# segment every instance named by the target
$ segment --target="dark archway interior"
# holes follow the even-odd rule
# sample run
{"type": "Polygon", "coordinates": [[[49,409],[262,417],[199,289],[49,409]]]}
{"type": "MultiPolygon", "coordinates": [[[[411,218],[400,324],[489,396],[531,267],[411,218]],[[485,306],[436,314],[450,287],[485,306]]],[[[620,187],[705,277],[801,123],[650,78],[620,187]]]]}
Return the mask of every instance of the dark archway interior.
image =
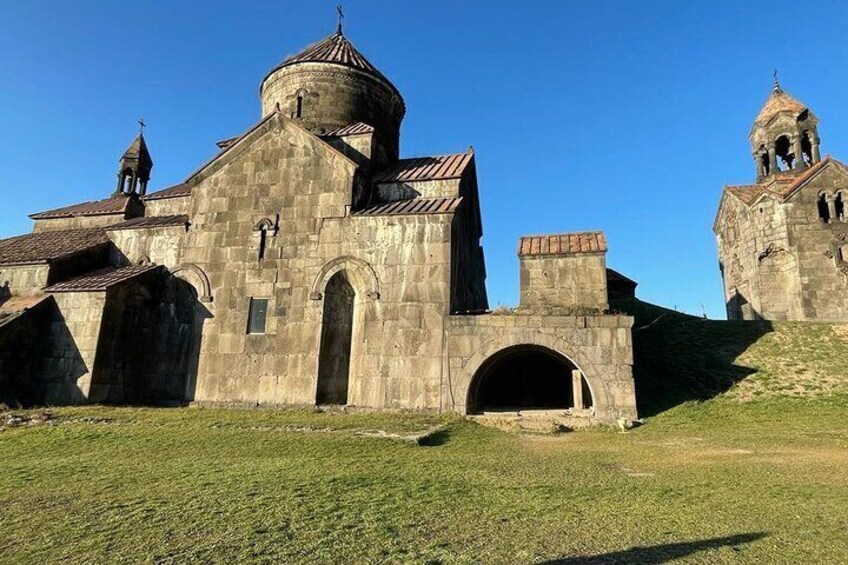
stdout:
{"type": "Polygon", "coordinates": [[[348,404],[348,389],[354,315],[355,291],[349,282],[346,271],[338,271],[329,281],[325,289],[322,328],[319,357],[318,385],[316,403],[320,405],[325,404],[348,404]]]}
{"type": "MultiPolygon", "coordinates": [[[[487,360],[480,368],[474,378],[469,392],[468,407],[470,413],[487,411],[541,409],[564,409],[574,407],[574,392],[572,386],[572,373],[577,367],[566,358],[548,349],[537,346],[516,346],[502,351],[487,360]]],[[[591,406],[591,396],[585,379],[581,379],[585,407],[591,406]]]]}

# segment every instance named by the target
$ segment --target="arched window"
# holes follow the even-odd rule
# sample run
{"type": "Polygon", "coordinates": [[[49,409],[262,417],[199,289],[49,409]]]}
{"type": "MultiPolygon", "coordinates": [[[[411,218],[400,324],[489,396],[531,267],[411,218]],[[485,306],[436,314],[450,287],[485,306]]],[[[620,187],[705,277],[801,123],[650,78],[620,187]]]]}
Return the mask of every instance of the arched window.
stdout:
{"type": "Polygon", "coordinates": [[[762,172],[762,176],[768,176],[770,173],[770,161],[768,152],[764,146],[760,146],[759,152],[760,156],[761,166],[762,172]]]}
{"type": "Polygon", "coordinates": [[[258,248],[257,257],[260,262],[265,259],[268,245],[268,236],[270,231],[272,236],[276,234],[278,222],[274,223],[271,219],[265,218],[255,225],[254,230],[258,237],[258,248]]]}
{"type": "Polygon", "coordinates": [[[817,203],[818,211],[818,215],[821,220],[826,223],[830,221],[830,213],[827,200],[827,195],[823,193],[819,195],[817,203]]]}
{"type": "Polygon", "coordinates": [[[787,171],[792,169],[794,158],[792,151],[792,145],[788,136],[782,135],[775,141],[775,150],[777,158],[777,164],[780,171],[787,171]]]}
{"type": "Polygon", "coordinates": [[[292,118],[299,119],[303,117],[304,105],[305,98],[306,94],[307,94],[305,90],[299,90],[296,94],[294,111],[292,113],[292,118]]]}
{"type": "Polygon", "coordinates": [[[801,142],[802,152],[802,157],[804,161],[808,166],[813,164],[812,149],[812,144],[809,133],[805,131],[802,136],[801,142]]]}
{"type": "Polygon", "coordinates": [[[259,233],[260,240],[259,241],[258,260],[260,261],[264,260],[265,256],[266,249],[267,243],[267,228],[263,226],[260,228],[259,233]]]}
{"type": "Polygon", "coordinates": [[[845,201],[844,196],[842,192],[837,192],[835,199],[835,220],[846,221],[845,212],[845,201]]]}

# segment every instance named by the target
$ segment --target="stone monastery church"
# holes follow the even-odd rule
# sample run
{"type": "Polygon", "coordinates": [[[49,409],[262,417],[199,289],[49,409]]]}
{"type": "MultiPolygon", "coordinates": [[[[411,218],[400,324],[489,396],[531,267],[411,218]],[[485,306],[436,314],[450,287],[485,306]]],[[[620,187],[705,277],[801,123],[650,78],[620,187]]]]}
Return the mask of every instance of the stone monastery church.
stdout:
{"type": "Polygon", "coordinates": [[[809,108],[785,92],[775,78],[773,91],[755,120],[749,136],[756,173],[755,184],[725,186],[713,228],[718,242],[719,264],[723,279],[728,319],[745,320],[848,321],[848,166],[831,157],[821,158],[817,117],[809,108]]]}
{"type": "MultiPolygon", "coordinates": [[[[406,107],[401,92],[352,45],[339,27],[336,33],[274,67],[260,82],[261,118],[247,131],[217,143],[219,152],[178,184],[153,192],[147,191],[154,161],[141,133],[120,158],[116,186],[103,188],[102,199],[33,214],[33,233],[0,241],[0,400],[50,404],[92,402],[140,403],[185,402],[263,405],[289,404],[424,409],[472,413],[502,409],[558,409],[603,422],[636,417],[630,317],[608,314],[609,293],[632,296],[636,283],[605,268],[605,234],[593,232],[522,237],[518,243],[521,295],[516,311],[489,312],[475,152],[399,159],[399,134],[406,107]]],[[[759,214],[733,194],[720,220],[759,214]]],[[[837,225],[842,213],[828,192],[829,221],[837,225]]],[[[811,136],[804,143],[817,147],[812,113],[804,114],[811,136]]],[[[767,168],[760,170],[763,184],[778,178],[767,168]]],[[[825,174],[842,174],[844,167],[832,161],[825,174]]],[[[777,241],[772,262],[788,244],[777,241]]],[[[792,277],[794,272],[781,266],[777,276],[792,277]]],[[[817,195],[811,193],[809,206],[815,216],[817,195]]],[[[734,286],[742,294],[746,270],[734,286]]],[[[769,214],[777,214],[779,204],[768,201],[769,214]]],[[[799,294],[798,308],[806,307],[806,295],[799,294]]]]}

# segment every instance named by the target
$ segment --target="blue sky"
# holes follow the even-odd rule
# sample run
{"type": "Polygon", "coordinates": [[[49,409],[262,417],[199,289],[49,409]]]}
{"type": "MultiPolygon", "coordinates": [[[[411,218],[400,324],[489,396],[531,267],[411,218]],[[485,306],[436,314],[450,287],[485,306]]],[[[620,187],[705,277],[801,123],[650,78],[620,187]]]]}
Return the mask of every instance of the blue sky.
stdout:
{"type": "MultiPolygon", "coordinates": [[[[778,67],[784,88],[819,115],[823,152],[848,157],[848,43],[844,24],[848,19],[848,2],[566,2],[432,1],[409,3],[386,1],[345,1],[346,35],[403,93],[408,109],[402,132],[402,155],[411,156],[463,151],[472,144],[477,154],[491,305],[518,302],[517,238],[522,234],[604,229],[609,241],[608,264],[640,282],[639,294],[643,299],[695,313],[725,316],[711,225],[723,184],[752,181],[754,172],[747,141],[749,126],[770,91],[772,68],[778,67]]],[[[258,82],[277,62],[334,31],[336,1],[200,2],[149,1],[143,2],[25,1],[0,6],[0,186],[0,238],[29,231],[28,213],[107,196],[113,189],[117,160],[136,132],[139,115],[149,123],[146,135],[155,163],[152,190],[177,183],[217,150],[213,142],[239,133],[259,118],[258,82]]]]}

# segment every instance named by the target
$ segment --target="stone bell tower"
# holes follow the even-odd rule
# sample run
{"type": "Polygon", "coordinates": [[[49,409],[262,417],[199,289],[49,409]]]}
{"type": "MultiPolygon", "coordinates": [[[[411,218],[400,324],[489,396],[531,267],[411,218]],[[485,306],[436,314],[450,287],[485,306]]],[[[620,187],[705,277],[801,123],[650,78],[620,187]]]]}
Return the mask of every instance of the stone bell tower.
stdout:
{"type": "Polygon", "coordinates": [[[749,137],[759,182],[779,173],[801,172],[820,161],[819,137],[817,131],[818,119],[809,109],[782,89],[775,73],[773,91],[754,122],[749,137]]]}
{"type": "Polygon", "coordinates": [[[145,195],[153,164],[152,158],[149,153],[142,132],[140,132],[124,153],[119,161],[118,180],[115,195],[123,194],[127,195],[134,194],[141,196],[145,195]]]}
{"type": "Polygon", "coordinates": [[[848,321],[848,216],[845,211],[848,200],[848,166],[831,156],[821,157],[818,119],[810,109],[784,91],[775,76],[773,89],[754,122],[749,135],[757,175],[754,184],[725,185],[713,228],[716,238],[728,318],[742,320],[848,321]]]}

